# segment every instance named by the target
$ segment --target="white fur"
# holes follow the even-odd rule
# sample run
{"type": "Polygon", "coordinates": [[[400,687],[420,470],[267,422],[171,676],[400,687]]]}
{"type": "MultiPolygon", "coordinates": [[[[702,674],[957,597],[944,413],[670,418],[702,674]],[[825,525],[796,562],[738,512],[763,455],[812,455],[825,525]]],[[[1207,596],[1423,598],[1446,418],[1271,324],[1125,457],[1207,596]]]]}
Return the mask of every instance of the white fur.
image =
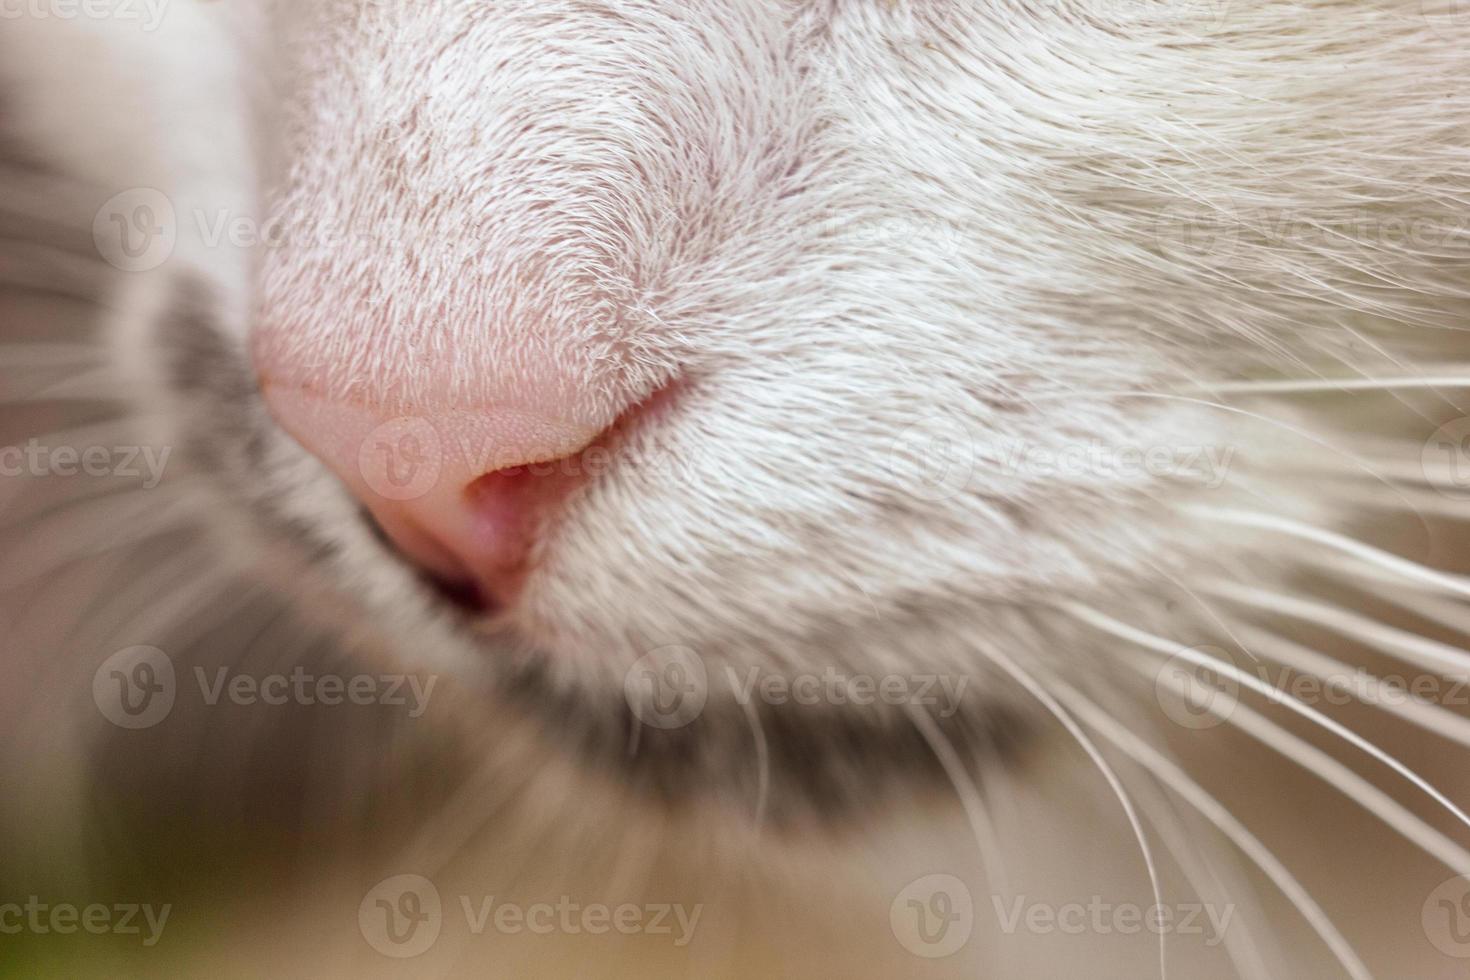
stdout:
{"type": "MultiPolygon", "coordinates": [[[[694,648],[711,667],[906,669],[986,674],[982,650],[1073,676],[1105,675],[1099,637],[1056,607],[1075,598],[1186,644],[1218,633],[1218,616],[1195,592],[1216,576],[1280,583],[1300,569],[1295,547],[1201,516],[1200,501],[1343,529],[1358,513],[1348,483],[1373,483],[1374,468],[1338,450],[1364,421],[1336,400],[1221,398],[1218,386],[1263,378],[1400,374],[1455,357],[1454,331],[1465,323],[1467,57],[1470,20],[1425,15],[1418,2],[1067,2],[506,0],[486,3],[281,5],[237,56],[272,79],[260,135],[173,150],[190,168],[163,178],[186,203],[202,157],[217,156],[225,207],[247,207],[258,162],[267,214],[285,217],[286,243],[260,252],[255,286],[212,272],[230,307],[258,312],[225,320],[300,383],[398,410],[468,408],[540,384],[604,424],[671,381],[681,386],[671,410],[634,434],[623,458],[559,517],[513,620],[516,654],[542,658],[566,687],[614,698],[631,663],[671,643],[694,648]],[[1015,468],[1017,446],[1048,458],[1097,443],[1109,459],[1131,450],[1228,449],[1228,472],[1015,468]],[[949,453],[950,469],[936,478],[921,466],[949,453]],[[233,169],[247,144],[260,159],[233,169]],[[1393,221],[1430,231],[1403,238],[1393,221]]],[[[463,670],[509,651],[466,633],[382,553],[321,467],[277,434],[270,483],[252,488],[341,541],[340,580],[400,657],[463,670]]],[[[1383,434],[1416,463],[1419,418],[1404,410],[1383,434]]],[[[80,160],[95,151],[62,126],[55,142],[80,160]]],[[[183,120],[192,110],[156,101],[160,115],[183,120]]]]}

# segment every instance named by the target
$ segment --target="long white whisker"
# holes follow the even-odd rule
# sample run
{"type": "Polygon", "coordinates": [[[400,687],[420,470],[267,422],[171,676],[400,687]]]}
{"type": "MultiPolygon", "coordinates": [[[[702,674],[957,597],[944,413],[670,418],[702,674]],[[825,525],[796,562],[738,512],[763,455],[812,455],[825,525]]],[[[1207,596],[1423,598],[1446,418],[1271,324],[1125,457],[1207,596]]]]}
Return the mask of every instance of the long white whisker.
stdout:
{"type": "Polygon", "coordinates": [[[1407,702],[1400,703],[1377,696],[1378,679],[1359,672],[1351,671],[1347,664],[1265,629],[1246,629],[1255,643],[1273,660],[1330,682],[1336,681],[1350,692],[1356,700],[1402,718],[1407,722],[1470,748],[1470,719],[1435,705],[1408,699],[1409,689],[1402,689],[1407,702]]]}
{"type": "Polygon", "coordinates": [[[1414,666],[1461,672],[1470,671],[1470,651],[1386,624],[1347,609],[1300,598],[1283,596],[1264,590],[1231,582],[1217,582],[1206,585],[1208,591],[1227,600],[1323,626],[1344,636],[1361,641],[1414,666]]]}
{"type": "MultiPolygon", "coordinates": [[[[1004,671],[1052,714],[1089,757],[1102,775],[1120,804],[1140,847],[1155,903],[1163,906],[1162,892],[1154,859],[1144,830],[1131,798],[1114,769],[1094,742],[1068,712],[1037,680],[1010,657],[992,648],[983,648],[980,653],[1004,671]]],[[[1159,955],[1160,977],[1167,978],[1166,946],[1165,937],[1161,934],[1159,938],[1159,955]]]]}
{"type": "MultiPolygon", "coordinates": [[[[1388,795],[1336,759],[1241,703],[1212,701],[1206,708],[1216,716],[1242,730],[1269,748],[1287,757],[1369,811],[1416,846],[1458,874],[1470,873],[1470,853],[1430,826],[1388,795]]],[[[1190,689],[1182,678],[1174,678],[1172,684],[1182,697],[1190,689]]],[[[1154,676],[1147,665],[1134,663],[1133,667],[1146,677],[1154,676]]]]}
{"type": "MultiPolygon", "coordinates": [[[[1146,777],[1132,788],[1136,799],[1142,795],[1141,808],[1164,841],[1167,849],[1198,897],[1220,907],[1229,904],[1234,891],[1221,880],[1221,871],[1207,853],[1201,854],[1202,842],[1187,834],[1180,815],[1172,800],[1154,787],[1161,785],[1155,774],[1139,767],[1146,777]]],[[[1260,954],[1262,938],[1257,936],[1247,917],[1241,916],[1234,920],[1241,925],[1236,929],[1226,929],[1222,942],[1238,976],[1270,979],[1271,974],[1260,954]]]]}
{"type": "Polygon", "coordinates": [[[770,762],[768,742],[756,708],[751,699],[743,698],[740,701],[751,730],[756,753],[758,778],[756,804],[753,819],[754,826],[758,828],[762,826],[765,819],[769,797],[770,762]]]}
{"type": "Polygon", "coordinates": [[[1390,754],[1334,720],[1296,699],[1283,694],[1268,684],[1229,663],[1207,656],[1184,644],[1171,642],[1128,625],[1078,603],[1068,602],[1061,607],[1068,613],[1102,631],[1168,657],[1177,657],[1196,665],[1218,670],[1230,676],[1239,683],[1305,717],[1389,767],[1433,799],[1466,826],[1470,828],[1470,816],[1415,771],[1390,754]]]}
{"type": "Polygon", "coordinates": [[[1436,570],[1338,533],[1325,530],[1292,519],[1270,514],[1188,504],[1185,509],[1203,518],[1237,526],[1278,532],[1325,545],[1416,581],[1470,598],[1470,578],[1436,570]]]}
{"type": "Polygon", "coordinates": [[[1385,390],[1427,389],[1436,387],[1455,388],[1470,388],[1470,373],[1463,375],[1444,375],[1379,378],[1365,377],[1330,379],[1288,379],[1268,381],[1211,384],[1203,387],[1212,393],[1227,394],[1268,394],[1345,392],[1369,390],[1385,390]]]}
{"type": "Polygon", "coordinates": [[[1401,581],[1384,582],[1385,587],[1376,593],[1382,598],[1426,620],[1463,636],[1470,637],[1470,607],[1454,598],[1440,595],[1428,595],[1404,587],[1401,581]]]}
{"type": "Polygon", "coordinates": [[[1175,586],[1196,603],[1223,633],[1253,660],[1257,659],[1247,646],[1239,641],[1235,631],[1219,613],[1195,590],[1184,584],[1180,579],[1158,564],[1144,557],[1144,562],[1164,580],[1175,586]]]}
{"type": "Polygon", "coordinates": [[[920,705],[905,701],[904,707],[913,725],[929,745],[954,788],[972,832],[985,870],[997,892],[1010,895],[1010,883],[998,835],[983,796],[960,755],[929,714],[920,705]]]}
{"type": "Polygon", "coordinates": [[[1222,804],[1176,765],[1064,683],[1054,682],[1058,696],[1067,701],[1069,708],[1091,728],[1141,765],[1158,776],[1163,782],[1223,833],[1266,875],[1301,914],[1353,980],[1371,980],[1371,974],[1351,946],[1310,894],[1270,850],[1222,804]]]}

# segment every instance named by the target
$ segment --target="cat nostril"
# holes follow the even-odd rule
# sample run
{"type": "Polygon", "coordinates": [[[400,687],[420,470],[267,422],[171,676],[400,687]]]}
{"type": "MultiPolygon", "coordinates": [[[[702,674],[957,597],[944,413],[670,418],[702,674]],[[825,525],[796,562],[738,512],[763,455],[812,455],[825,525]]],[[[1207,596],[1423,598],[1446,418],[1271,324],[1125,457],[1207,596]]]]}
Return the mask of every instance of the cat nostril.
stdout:
{"type": "MultiPolygon", "coordinates": [[[[423,567],[422,574],[425,582],[434,588],[437,593],[449,603],[467,612],[479,615],[491,615],[501,610],[501,602],[495,597],[486,595],[476,581],[463,568],[450,575],[441,569],[423,567]]],[[[359,509],[361,518],[381,544],[390,549],[399,549],[398,545],[369,508],[362,505],[359,509]]]]}
{"type": "Polygon", "coordinates": [[[557,505],[578,482],[580,467],[565,464],[598,436],[599,428],[503,405],[484,410],[392,417],[356,404],[321,398],[298,388],[265,385],[266,402],[281,425],[343,480],[397,551],[420,568],[445,597],[460,607],[487,614],[516,600],[531,569],[537,537],[557,505]]]}

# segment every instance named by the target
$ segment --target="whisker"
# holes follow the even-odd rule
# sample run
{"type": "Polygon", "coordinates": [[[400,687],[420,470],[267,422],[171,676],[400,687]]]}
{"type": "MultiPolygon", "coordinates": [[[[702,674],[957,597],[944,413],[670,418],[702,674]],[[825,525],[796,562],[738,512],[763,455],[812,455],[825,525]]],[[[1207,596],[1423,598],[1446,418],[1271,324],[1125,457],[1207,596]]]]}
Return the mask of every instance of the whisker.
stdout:
{"type": "MultiPolygon", "coordinates": [[[[1010,676],[1056,718],[1094,763],[1121,805],[1140,848],[1156,905],[1163,906],[1162,892],[1153,855],[1141,822],[1128,793],[1115,771],[1094,742],[1061,704],[1032,676],[1010,657],[992,648],[981,648],[980,653],[1010,676]]],[[[1161,933],[1159,937],[1159,955],[1160,977],[1167,978],[1166,947],[1165,936],[1161,933]]]]}
{"type": "MultiPolygon", "coordinates": [[[[1206,709],[1320,778],[1333,788],[1377,817],[1416,846],[1458,874],[1470,873],[1470,853],[1433,828],[1391,797],[1333,757],[1283,728],[1246,705],[1237,701],[1225,707],[1213,701],[1206,709]]],[[[1182,697],[1186,695],[1189,685],[1181,678],[1172,678],[1172,684],[1182,697]]],[[[1154,676],[1147,665],[1134,663],[1133,668],[1146,677],[1154,676]]]]}
{"type": "Polygon", "coordinates": [[[188,487],[200,485],[199,478],[183,477],[168,480],[152,488],[136,483],[116,485],[103,478],[91,479],[79,483],[74,476],[49,475],[16,479],[12,496],[3,498],[4,509],[9,520],[0,526],[0,534],[8,534],[33,528],[42,522],[59,523],[56,518],[69,510],[90,504],[102,507],[107,501],[122,502],[144,493],[156,494],[166,488],[171,494],[182,495],[188,487]],[[66,488],[70,493],[41,501],[25,510],[17,509],[22,501],[29,503],[29,497],[39,497],[56,486],[53,481],[72,481],[66,488]]]}
{"type": "Polygon", "coordinates": [[[757,710],[750,698],[740,699],[744,714],[751,728],[757,760],[757,795],[753,823],[757,829],[764,825],[769,796],[770,768],[769,747],[757,710]]]}
{"type": "Polygon", "coordinates": [[[1401,582],[1383,580],[1383,588],[1377,592],[1380,597],[1430,622],[1463,636],[1470,637],[1470,607],[1456,599],[1444,596],[1425,595],[1416,591],[1406,590],[1401,582]]]}
{"type": "Polygon", "coordinates": [[[1348,665],[1322,653],[1267,630],[1249,630],[1256,638],[1256,642],[1273,660],[1325,680],[1341,679],[1358,701],[1402,718],[1409,723],[1466,746],[1470,746],[1470,719],[1436,705],[1412,701],[1408,703],[1394,703],[1375,698],[1373,691],[1374,678],[1350,671],[1348,665]]]}
{"type": "Polygon", "coordinates": [[[1253,660],[1258,660],[1245,644],[1240,642],[1234,630],[1223,617],[1194,590],[1185,585],[1182,581],[1157,563],[1145,558],[1144,562],[1164,580],[1175,586],[1199,606],[1205,613],[1237,647],[1253,660]]]}
{"type": "Polygon", "coordinates": [[[20,245],[0,243],[0,256],[5,260],[0,265],[5,270],[0,276],[0,288],[42,293],[89,304],[97,303],[102,297],[104,276],[107,271],[98,261],[82,259],[59,252],[48,253],[43,259],[37,247],[31,244],[20,245]]]}
{"type": "MultiPolygon", "coordinates": [[[[1198,897],[1222,908],[1237,894],[1254,891],[1233,874],[1233,887],[1222,881],[1222,869],[1234,870],[1229,861],[1218,865],[1209,854],[1218,846],[1212,840],[1208,851],[1199,836],[1187,832],[1182,816],[1171,799],[1157,788],[1162,785],[1155,774],[1139,767],[1145,778],[1133,786],[1135,798],[1144,797],[1141,808],[1164,841],[1167,850],[1198,897]]],[[[1261,955],[1261,948],[1266,937],[1258,935],[1248,916],[1241,915],[1236,918],[1239,928],[1226,930],[1223,939],[1226,952],[1238,976],[1271,980],[1272,975],[1261,955]]]]}
{"type": "Polygon", "coordinates": [[[1102,631],[1168,657],[1178,657],[1195,665],[1215,669],[1230,676],[1239,683],[1303,716],[1381,762],[1412,783],[1469,828],[1470,817],[1440,791],[1403,762],[1339,723],[1295,698],[1284,695],[1268,684],[1229,663],[1205,655],[1181,643],[1172,642],[1127,625],[1079,603],[1067,602],[1061,607],[1068,613],[1102,631]]]}
{"type": "MultiPolygon", "coordinates": [[[[1416,376],[1424,374],[1423,370],[1409,364],[1397,357],[1367,334],[1348,325],[1344,325],[1345,332],[1364,346],[1372,350],[1391,363],[1406,376],[1416,376]]],[[[1420,418],[1433,424],[1429,416],[1415,407],[1408,397],[1399,390],[1395,390],[1392,395],[1399,403],[1420,418]]],[[[1458,412],[1464,413],[1462,407],[1436,387],[1432,386],[1430,390],[1435,395],[1458,412]]],[[[1367,372],[1359,371],[1364,377],[1372,377],[1367,372]]]]}
{"type": "Polygon", "coordinates": [[[1374,648],[1415,666],[1463,672],[1470,669],[1470,651],[1383,623],[1347,609],[1295,597],[1282,596],[1265,590],[1229,582],[1221,582],[1208,585],[1209,590],[1223,598],[1256,608],[1320,625],[1349,638],[1370,643],[1374,648]]]}
{"type": "Polygon", "coordinates": [[[1270,514],[1187,504],[1185,509],[1201,517],[1222,523],[1262,530],[1274,531],[1322,544],[1413,580],[1470,598],[1470,578],[1440,571],[1364,543],[1342,534],[1315,527],[1293,519],[1270,514]]]}
{"type": "Polygon", "coordinates": [[[1176,765],[1128,729],[1062,681],[1053,680],[1058,697],[1068,702],[1068,707],[1092,729],[1158,778],[1224,834],[1270,879],[1326,945],[1337,961],[1354,980],[1372,980],[1371,973],[1329,917],[1300,882],[1261,841],[1220,802],[1176,765]]]}
{"type": "Polygon", "coordinates": [[[1332,378],[1324,379],[1288,379],[1248,382],[1229,382],[1201,386],[1214,394],[1273,394],[1346,392],[1376,390],[1383,391],[1442,388],[1470,388],[1470,372],[1464,375],[1444,374],[1425,376],[1332,378]]]}
{"type": "Polygon", "coordinates": [[[1011,894],[1008,874],[996,830],[983,797],[968,768],[953,745],[923,707],[907,700],[903,706],[913,725],[929,745],[954,788],[968,821],[987,875],[994,884],[995,890],[1004,895],[1011,894]]]}

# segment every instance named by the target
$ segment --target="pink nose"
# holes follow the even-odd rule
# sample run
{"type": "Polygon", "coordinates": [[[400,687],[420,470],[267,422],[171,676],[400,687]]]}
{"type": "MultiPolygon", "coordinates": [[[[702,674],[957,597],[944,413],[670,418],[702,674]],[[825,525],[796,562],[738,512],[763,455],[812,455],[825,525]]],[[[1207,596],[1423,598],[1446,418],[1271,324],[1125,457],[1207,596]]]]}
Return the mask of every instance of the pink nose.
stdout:
{"type": "Polygon", "coordinates": [[[478,410],[437,411],[421,415],[394,414],[267,380],[263,386],[268,406],[281,425],[336,474],[367,509],[397,548],[455,594],[471,599],[477,607],[498,607],[516,598],[527,573],[537,535],[555,505],[582,476],[574,457],[598,436],[599,427],[507,404],[478,410]]]}

